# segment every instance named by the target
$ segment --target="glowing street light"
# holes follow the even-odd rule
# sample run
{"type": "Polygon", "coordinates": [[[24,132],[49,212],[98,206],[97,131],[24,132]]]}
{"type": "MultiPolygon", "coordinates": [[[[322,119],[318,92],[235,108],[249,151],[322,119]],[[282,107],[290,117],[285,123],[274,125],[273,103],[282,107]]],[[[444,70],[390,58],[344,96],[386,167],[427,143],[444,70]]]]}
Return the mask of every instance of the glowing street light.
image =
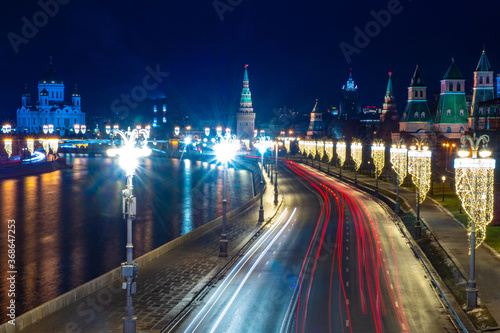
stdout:
{"type": "Polygon", "coordinates": [[[34,139],[30,138],[28,138],[27,141],[27,145],[28,151],[31,153],[29,154],[33,154],[34,150],[34,139]]]}
{"type": "Polygon", "coordinates": [[[49,124],[48,126],[48,130],[49,134],[52,134],[54,131],[54,126],[53,124],[49,124]]]}
{"type": "Polygon", "coordinates": [[[346,160],[346,145],[345,141],[338,141],[336,145],[336,151],[339,161],[339,178],[342,178],[342,168],[346,160]]]}
{"type": "Polygon", "coordinates": [[[493,220],[494,206],[494,174],[496,159],[490,158],[491,152],[488,147],[489,138],[486,134],[476,139],[475,132],[473,137],[466,135],[461,137],[462,146],[458,152],[459,157],[454,160],[456,192],[469,219],[468,227],[470,264],[470,276],[467,288],[467,312],[477,307],[477,289],[475,277],[475,249],[480,246],[486,237],[486,226],[493,220]],[[469,158],[469,150],[466,145],[468,140],[473,156],[469,158]]]}
{"type": "Polygon", "coordinates": [[[175,136],[178,136],[180,132],[180,128],[181,127],[177,126],[174,128],[174,132],[175,136]]]}
{"type": "Polygon", "coordinates": [[[223,210],[222,229],[220,243],[220,250],[219,257],[227,257],[228,253],[228,243],[226,231],[226,204],[227,206],[226,197],[226,192],[227,170],[228,162],[234,158],[236,154],[238,149],[238,145],[235,140],[235,137],[225,136],[226,137],[221,137],[220,142],[214,146],[214,149],[216,154],[217,160],[223,164],[224,171],[223,172],[223,210]]]}
{"type": "Polygon", "coordinates": [[[351,145],[351,156],[355,164],[355,180],[354,184],[357,185],[357,172],[359,169],[362,163],[362,143],[358,140],[354,139],[351,145]]]}
{"type": "Polygon", "coordinates": [[[211,128],[207,127],[205,129],[205,136],[207,136],[207,138],[210,134],[210,129],[211,128]]]}
{"type": "Polygon", "coordinates": [[[223,127],[220,126],[216,127],[216,133],[217,137],[223,136],[222,135],[222,128],[223,127]]]}
{"type": "Polygon", "coordinates": [[[278,147],[284,144],[280,141],[275,141],[277,142],[274,142],[276,150],[276,157],[275,164],[276,162],[275,169],[274,190],[274,204],[276,205],[278,202],[278,190],[277,186],[278,180],[278,147]]]}
{"type": "Polygon", "coordinates": [[[84,135],[86,134],[86,126],[87,125],[83,124],[81,125],[80,126],[80,130],[83,136],[84,135]]]}
{"type": "Polygon", "coordinates": [[[426,198],[426,195],[430,188],[431,176],[431,160],[432,154],[424,139],[413,138],[413,144],[408,152],[408,171],[412,176],[412,180],[416,187],[416,202],[417,212],[415,230],[415,238],[418,239],[421,237],[420,206],[426,198]]]}
{"type": "Polygon", "coordinates": [[[397,176],[396,185],[397,183],[397,193],[395,207],[395,212],[400,214],[399,191],[399,187],[403,182],[407,175],[408,159],[407,155],[408,151],[404,143],[404,139],[396,139],[390,150],[390,160],[393,168],[397,176]]]}
{"type": "Polygon", "coordinates": [[[327,172],[329,172],[329,166],[333,157],[334,149],[334,145],[332,141],[326,141],[324,145],[327,158],[327,172]]]}
{"type": "Polygon", "coordinates": [[[2,132],[5,134],[10,133],[12,129],[11,125],[10,124],[6,124],[2,126],[2,132]]]}
{"type": "Polygon", "coordinates": [[[42,127],[44,135],[45,134],[49,133],[48,132],[48,128],[49,129],[48,125],[43,125],[42,127]]]}
{"type": "Polygon", "coordinates": [[[110,125],[106,125],[105,128],[106,135],[107,133],[109,135],[111,132],[111,126],[110,125]]]}
{"type": "Polygon", "coordinates": [[[261,155],[261,187],[260,209],[259,210],[259,222],[263,222],[264,220],[263,198],[263,186],[264,172],[263,168],[264,164],[264,155],[265,153],[272,145],[271,141],[267,138],[263,137],[260,137],[260,139],[258,143],[256,143],[256,146],[261,155]]]}
{"type": "Polygon", "coordinates": [[[12,139],[8,138],[7,138],[5,139],[4,140],[4,147],[7,153],[9,159],[11,156],[13,151],[12,148],[12,139]]]}
{"type": "Polygon", "coordinates": [[[375,139],[371,148],[371,156],[373,160],[375,168],[376,188],[375,192],[377,196],[378,194],[378,179],[381,174],[384,167],[385,161],[385,147],[384,142],[380,139],[375,139]]]}
{"type": "Polygon", "coordinates": [[[226,136],[230,136],[231,134],[231,129],[230,128],[226,128],[225,132],[226,130],[226,136]]]}
{"type": "Polygon", "coordinates": [[[127,255],[127,261],[121,264],[121,276],[127,280],[122,287],[127,290],[127,299],[126,314],[123,320],[123,333],[136,333],[136,318],[134,315],[134,309],[132,303],[132,297],[136,292],[136,282],[134,282],[138,272],[138,265],[133,260],[132,220],[136,218],[136,198],[132,194],[133,186],[132,181],[135,170],[138,165],[138,158],[147,156],[151,154],[151,150],[147,146],[147,141],[149,137],[149,132],[144,129],[139,130],[135,129],[131,131],[130,128],[125,132],[118,130],[113,130],[113,134],[121,136],[122,146],[119,148],[113,148],[108,150],[108,156],[119,156],[119,163],[122,169],[126,172],[127,182],[127,186],[122,192],[122,207],[123,217],[127,219],[127,243],[126,247],[127,255]]]}

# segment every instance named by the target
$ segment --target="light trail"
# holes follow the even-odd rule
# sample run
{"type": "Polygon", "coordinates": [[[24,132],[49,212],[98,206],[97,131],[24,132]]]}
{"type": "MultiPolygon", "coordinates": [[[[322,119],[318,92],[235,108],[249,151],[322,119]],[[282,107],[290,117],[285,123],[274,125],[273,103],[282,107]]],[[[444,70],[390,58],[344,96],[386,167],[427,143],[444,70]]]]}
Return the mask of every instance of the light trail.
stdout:
{"type": "Polygon", "coordinates": [[[212,309],[215,305],[224,292],[231,283],[235,277],[240,271],[243,267],[263,243],[269,238],[272,233],[286,216],[288,212],[287,207],[283,212],[270,229],[265,232],[263,236],[259,238],[255,244],[252,247],[240,260],[226,277],[221,284],[216,290],[212,296],[209,300],[201,310],[195,317],[183,332],[195,332],[212,309]],[[204,313],[204,314],[197,323],[199,316],[204,313]],[[196,326],[190,331],[190,330],[193,325],[196,326]],[[207,308],[210,304],[210,306],[207,310],[207,308]]]}
{"type": "Polygon", "coordinates": [[[239,293],[243,286],[246,282],[256,267],[270,248],[276,241],[282,233],[286,228],[292,219],[296,211],[295,207],[289,218],[285,224],[281,228],[264,250],[262,251],[260,255],[251,267],[247,273],[229,302],[226,306],[222,313],[217,320],[215,324],[209,333],[214,333],[223,318],[239,293]]]}

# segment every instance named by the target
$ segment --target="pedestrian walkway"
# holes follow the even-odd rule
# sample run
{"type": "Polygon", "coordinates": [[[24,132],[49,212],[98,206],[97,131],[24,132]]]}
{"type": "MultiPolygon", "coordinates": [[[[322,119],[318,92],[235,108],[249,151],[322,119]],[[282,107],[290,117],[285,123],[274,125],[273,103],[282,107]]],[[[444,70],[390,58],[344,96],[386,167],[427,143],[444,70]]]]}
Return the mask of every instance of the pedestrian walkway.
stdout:
{"type": "MultiPolygon", "coordinates": [[[[470,258],[468,251],[468,238],[466,229],[458,222],[454,218],[450,213],[437,202],[430,198],[426,198],[420,208],[420,212],[422,220],[425,225],[433,234],[467,280],[469,276],[470,258]]],[[[497,252],[485,246],[480,246],[476,251],[476,276],[479,298],[485,304],[497,323],[500,323],[500,257],[497,252]]],[[[416,196],[414,191],[404,187],[400,187],[399,192],[401,198],[416,212],[416,196]]],[[[358,173],[357,177],[359,185],[370,187],[375,190],[376,184],[376,179],[358,173]]],[[[378,185],[380,190],[390,191],[395,194],[397,185],[379,180],[378,185]]],[[[353,171],[342,170],[342,177],[352,183],[355,175],[353,171]]],[[[339,171],[338,167],[330,167],[330,174],[338,176],[339,171]]],[[[327,165],[321,163],[321,170],[327,172],[327,165]]],[[[318,168],[318,162],[315,160],[314,167],[318,168]]]]}
{"type": "MultiPolygon", "coordinates": [[[[228,258],[218,258],[221,228],[217,227],[203,236],[188,242],[139,267],[139,273],[137,279],[137,293],[133,298],[138,332],[158,332],[196,296],[206,285],[257,232],[264,223],[258,223],[260,200],[256,200],[247,210],[227,220],[227,232],[229,243],[228,258]]],[[[35,324],[19,331],[23,333],[48,332],[54,333],[61,332],[122,332],[122,318],[125,313],[126,296],[121,287],[121,279],[65,308],[50,315],[35,324]]],[[[280,206],[274,204],[273,186],[269,182],[263,198],[265,215],[265,222],[275,215],[280,206]]]]}

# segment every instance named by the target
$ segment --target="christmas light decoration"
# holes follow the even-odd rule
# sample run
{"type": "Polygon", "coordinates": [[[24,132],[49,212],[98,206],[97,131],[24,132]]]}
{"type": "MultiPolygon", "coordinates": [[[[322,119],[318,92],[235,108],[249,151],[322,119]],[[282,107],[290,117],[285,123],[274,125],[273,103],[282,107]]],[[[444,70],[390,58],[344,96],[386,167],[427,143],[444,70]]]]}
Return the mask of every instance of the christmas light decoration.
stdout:
{"type": "Polygon", "coordinates": [[[390,149],[390,159],[392,167],[397,175],[396,183],[397,187],[397,192],[395,208],[395,212],[398,213],[400,212],[399,196],[399,187],[403,182],[406,177],[407,173],[408,159],[407,157],[408,151],[404,143],[404,139],[397,139],[390,149]]]}
{"type": "Polygon", "coordinates": [[[9,159],[11,156],[13,151],[12,148],[12,139],[8,138],[6,139],[4,139],[4,147],[7,153],[9,159]]]}
{"type": "Polygon", "coordinates": [[[469,242],[470,266],[470,277],[467,288],[467,312],[477,307],[477,292],[475,276],[475,250],[483,242],[486,237],[486,226],[492,221],[494,212],[494,174],[496,159],[490,158],[491,152],[488,147],[489,136],[483,135],[477,138],[474,132],[474,136],[465,135],[461,137],[462,146],[458,152],[459,157],[454,160],[456,192],[468,217],[469,222],[467,227],[469,242]],[[468,157],[470,153],[465,144],[469,142],[472,153],[472,158],[468,157]]]}
{"type": "Polygon", "coordinates": [[[28,150],[32,155],[34,151],[34,139],[28,138],[27,141],[27,146],[28,150]]]}
{"type": "Polygon", "coordinates": [[[339,161],[339,178],[342,178],[342,168],[346,160],[346,143],[343,141],[338,141],[336,147],[336,151],[339,161]]]}
{"type": "Polygon", "coordinates": [[[416,188],[416,197],[417,213],[415,230],[417,239],[421,237],[420,210],[420,206],[426,198],[426,195],[430,188],[431,178],[431,158],[432,154],[427,145],[425,138],[419,139],[413,138],[413,144],[408,152],[408,171],[412,176],[412,180],[416,188]]]}
{"type": "Polygon", "coordinates": [[[325,151],[328,161],[329,164],[333,158],[334,149],[334,145],[332,141],[328,141],[324,143],[325,149],[325,151]]]}
{"type": "Polygon", "coordinates": [[[352,143],[351,144],[351,156],[355,164],[355,185],[357,185],[357,172],[359,169],[362,163],[362,143],[358,140],[354,139],[352,143]]]}
{"type": "Polygon", "coordinates": [[[379,139],[376,139],[373,143],[373,144],[371,148],[371,156],[373,160],[375,168],[376,188],[376,194],[378,194],[378,179],[381,174],[385,164],[385,146],[383,141],[379,139]]]}
{"type": "Polygon", "coordinates": [[[322,141],[317,141],[316,144],[317,153],[320,159],[320,161],[322,160],[325,154],[325,149],[324,142],[322,141]]]}
{"type": "Polygon", "coordinates": [[[46,153],[46,155],[48,155],[50,150],[50,142],[48,140],[44,139],[40,140],[42,141],[42,145],[46,153]]]}
{"type": "Polygon", "coordinates": [[[55,154],[57,153],[58,149],[58,139],[50,139],[49,141],[48,139],[50,147],[54,153],[55,154]]]}

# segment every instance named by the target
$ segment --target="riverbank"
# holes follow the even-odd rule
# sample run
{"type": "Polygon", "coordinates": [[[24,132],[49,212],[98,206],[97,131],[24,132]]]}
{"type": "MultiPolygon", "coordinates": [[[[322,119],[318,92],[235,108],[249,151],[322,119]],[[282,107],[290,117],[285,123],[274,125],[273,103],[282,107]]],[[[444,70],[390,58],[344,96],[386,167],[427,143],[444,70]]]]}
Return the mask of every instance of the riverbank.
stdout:
{"type": "Polygon", "coordinates": [[[56,159],[58,160],[47,162],[40,162],[29,164],[19,164],[15,165],[3,166],[0,169],[0,179],[6,179],[25,176],[45,173],[65,169],[72,167],[66,163],[66,159],[62,158],[56,159]]]}

